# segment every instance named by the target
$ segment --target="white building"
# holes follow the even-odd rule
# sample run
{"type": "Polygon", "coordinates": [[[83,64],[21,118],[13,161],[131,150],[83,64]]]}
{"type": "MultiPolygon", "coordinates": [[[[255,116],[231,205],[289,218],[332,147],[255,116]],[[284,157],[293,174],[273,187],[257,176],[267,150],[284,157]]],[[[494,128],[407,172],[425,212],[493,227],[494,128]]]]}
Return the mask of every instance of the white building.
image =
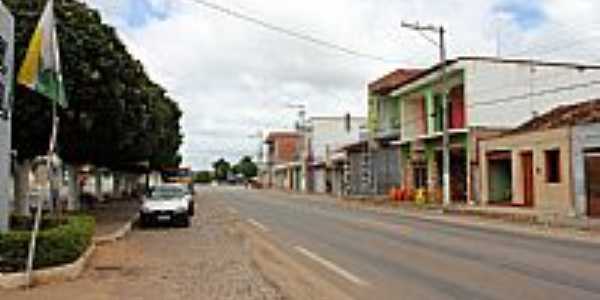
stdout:
{"type": "Polygon", "coordinates": [[[348,115],[340,117],[313,117],[308,120],[308,133],[305,137],[305,145],[307,145],[304,156],[307,162],[306,183],[306,190],[309,192],[324,193],[331,192],[334,183],[336,171],[332,163],[332,158],[334,151],[347,144],[358,141],[360,128],[364,127],[367,118],[361,117],[352,117],[348,115]]]}

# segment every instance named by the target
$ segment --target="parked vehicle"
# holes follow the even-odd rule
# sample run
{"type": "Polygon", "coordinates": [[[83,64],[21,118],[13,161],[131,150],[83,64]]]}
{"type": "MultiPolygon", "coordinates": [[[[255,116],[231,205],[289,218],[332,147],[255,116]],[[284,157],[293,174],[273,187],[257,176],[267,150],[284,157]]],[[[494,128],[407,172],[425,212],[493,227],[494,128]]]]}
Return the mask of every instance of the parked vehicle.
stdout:
{"type": "Polygon", "coordinates": [[[181,225],[188,228],[190,224],[190,208],[191,198],[186,189],[177,184],[168,184],[164,185],[155,186],[148,195],[143,198],[140,214],[140,221],[142,226],[146,226],[155,223],[165,223],[181,225]]]}

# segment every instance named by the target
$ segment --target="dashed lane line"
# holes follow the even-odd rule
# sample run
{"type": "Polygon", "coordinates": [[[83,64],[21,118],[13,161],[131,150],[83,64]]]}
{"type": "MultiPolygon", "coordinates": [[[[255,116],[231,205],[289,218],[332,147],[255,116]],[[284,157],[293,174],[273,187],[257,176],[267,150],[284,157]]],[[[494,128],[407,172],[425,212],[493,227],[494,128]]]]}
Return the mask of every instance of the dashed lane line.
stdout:
{"type": "Polygon", "coordinates": [[[362,286],[367,286],[370,284],[346,270],[338,266],[334,263],[300,246],[295,246],[294,249],[305,256],[320,264],[331,271],[332,271],[347,280],[357,285],[362,286]]]}
{"type": "Polygon", "coordinates": [[[260,230],[264,232],[268,232],[269,230],[266,226],[251,218],[247,220],[249,221],[248,222],[259,229],[260,230]]]}

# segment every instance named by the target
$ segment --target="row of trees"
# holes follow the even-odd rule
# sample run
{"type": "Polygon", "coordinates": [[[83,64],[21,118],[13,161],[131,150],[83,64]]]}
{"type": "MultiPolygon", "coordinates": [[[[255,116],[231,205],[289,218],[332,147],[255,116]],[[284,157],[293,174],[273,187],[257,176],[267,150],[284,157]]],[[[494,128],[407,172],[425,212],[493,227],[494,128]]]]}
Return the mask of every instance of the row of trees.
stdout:
{"type": "MultiPolygon", "coordinates": [[[[182,141],[180,122],[182,113],[177,104],[169,97],[164,89],[149,78],[140,61],[132,57],[112,27],[103,23],[98,12],[80,1],[72,0],[55,1],[55,10],[66,95],[70,107],[59,111],[60,120],[58,142],[58,152],[63,161],[72,165],[91,164],[116,170],[125,170],[144,161],[153,169],[168,165],[178,165],[181,160],[178,150],[182,141]]],[[[49,100],[20,86],[16,86],[13,111],[13,146],[17,151],[17,159],[20,164],[46,153],[51,125],[51,108],[49,100]]],[[[47,0],[3,0],[15,17],[15,61],[17,70],[23,60],[30,39],[47,0]]]]}
{"type": "Polygon", "coordinates": [[[257,165],[253,162],[251,157],[247,156],[242,157],[238,163],[232,166],[228,161],[223,158],[218,160],[213,163],[213,167],[214,173],[213,172],[214,179],[221,181],[225,181],[229,179],[228,177],[231,173],[231,175],[242,175],[245,179],[249,179],[255,177],[258,173],[258,169],[257,165]]]}

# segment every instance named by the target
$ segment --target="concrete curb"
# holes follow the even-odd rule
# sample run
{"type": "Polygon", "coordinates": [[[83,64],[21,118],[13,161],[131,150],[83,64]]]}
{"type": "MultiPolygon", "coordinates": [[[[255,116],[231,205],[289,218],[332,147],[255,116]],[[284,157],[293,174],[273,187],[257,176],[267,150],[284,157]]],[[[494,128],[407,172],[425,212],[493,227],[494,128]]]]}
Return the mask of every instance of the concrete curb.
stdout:
{"type": "MultiPolygon", "coordinates": [[[[46,284],[54,282],[66,281],[73,280],[79,277],[83,271],[89,259],[95,250],[96,245],[92,242],[86,251],[74,262],[60,266],[37,270],[32,273],[33,285],[42,284],[46,284]]],[[[23,272],[18,273],[0,274],[0,289],[15,289],[28,286],[27,274],[23,272]]]]}
{"type": "MultiPolygon", "coordinates": [[[[32,273],[32,280],[34,285],[44,284],[74,280],[80,277],[93,253],[98,245],[106,244],[115,242],[125,237],[131,230],[133,225],[139,217],[136,213],[127,223],[113,233],[98,237],[93,237],[89,247],[75,262],[59,266],[37,270],[32,273]]],[[[0,290],[5,289],[15,289],[28,286],[27,275],[24,271],[17,273],[0,273],[0,290]]]]}
{"type": "Polygon", "coordinates": [[[131,230],[134,223],[138,221],[139,215],[137,212],[128,222],[114,232],[103,236],[94,237],[92,240],[96,245],[100,245],[108,243],[112,243],[117,241],[125,237],[131,230]]]}
{"type": "Polygon", "coordinates": [[[600,245],[600,239],[587,236],[578,236],[571,233],[564,233],[553,231],[551,227],[532,227],[526,223],[519,223],[507,221],[500,221],[500,223],[495,223],[499,219],[486,218],[484,217],[480,220],[451,219],[452,215],[447,213],[442,210],[441,211],[425,213],[408,211],[399,209],[394,209],[360,208],[369,211],[385,215],[407,217],[432,222],[436,222],[453,226],[462,226],[466,228],[477,228],[483,230],[489,230],[502,233],[518,235],[536,238],[548,238],[559,241],[568,242],[575,242],[590,245],[600,245]]]}

